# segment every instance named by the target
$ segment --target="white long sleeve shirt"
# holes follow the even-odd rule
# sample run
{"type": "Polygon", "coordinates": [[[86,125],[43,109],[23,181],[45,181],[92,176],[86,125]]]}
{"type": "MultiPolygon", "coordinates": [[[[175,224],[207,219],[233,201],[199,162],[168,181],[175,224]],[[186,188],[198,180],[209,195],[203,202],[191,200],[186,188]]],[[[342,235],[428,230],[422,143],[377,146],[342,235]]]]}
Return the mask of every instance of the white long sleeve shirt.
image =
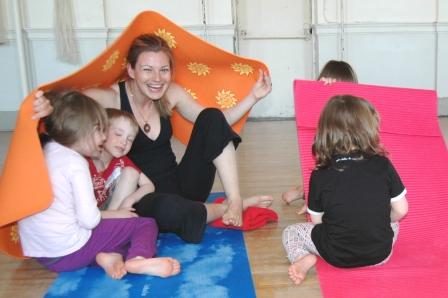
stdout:
{"type": "Polygon", "coordinates": [[[54,142],[50,142],[45,145],[44,152],[45,157],[53,192],[53,201],[48,209],[25,218],[19,221],[19,233],[24,255],[34,257],[55,257],[64,256],[79,250],[90,238],[92,229],[97,226],[100,221],[101,217],[94,194],[87,161],[83,156],[71,149],[54,142]]]}

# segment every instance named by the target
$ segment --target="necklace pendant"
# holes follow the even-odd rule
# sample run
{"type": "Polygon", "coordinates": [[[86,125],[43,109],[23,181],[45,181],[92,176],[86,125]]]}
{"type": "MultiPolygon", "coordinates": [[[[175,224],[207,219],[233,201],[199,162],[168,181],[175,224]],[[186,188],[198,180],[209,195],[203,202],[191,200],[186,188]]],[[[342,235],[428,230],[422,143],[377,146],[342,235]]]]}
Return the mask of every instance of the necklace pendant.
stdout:
{"type": "Polygon", "coordinates": [[[149,133],[151,128],[149,124],[147,123],[145,123],[143,127],[143,129],[145,133],[149,133]]]}

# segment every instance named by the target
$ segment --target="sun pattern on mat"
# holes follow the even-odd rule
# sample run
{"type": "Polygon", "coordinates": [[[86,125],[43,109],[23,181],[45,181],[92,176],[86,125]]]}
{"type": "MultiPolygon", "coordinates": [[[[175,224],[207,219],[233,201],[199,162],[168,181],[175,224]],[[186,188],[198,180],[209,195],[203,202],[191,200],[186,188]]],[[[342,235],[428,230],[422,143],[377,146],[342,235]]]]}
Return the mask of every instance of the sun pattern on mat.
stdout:
{"type": "Polygon", "coordinates": [[[12,242],[16,244],[18,243],[20,238],[19,237],[18,228],[17,224],[15,224],[11,226],[10,235],[11,239],[11,243],[12,242]]]}
{"type": "Polygon", "coordinates": [[[127,68],[128,60],[127,62],[127,57],[124,57],[122,62],[121,67],[123,70],[127,68]]]}
{"type": "Polygon", "coordinates": [[[158,30],[154,32],[154,34],[164,39],[167,43],[170,48],[176,48],[176,45],[177,43],[173,34],[169,32],[164,29],[160,29],[160,27],[158,30]]]}
{"type": "Polygon", "coordinates": [[[229,90],[221,89],[223,90],[217,92],[219,93],[215,96],[217,104],[222,108],[230,108],[236,105],[237,101],[234,94],[229,90]]]}
{"type": "Polygon", "coordinates": [[[234,63],[230,65],[233,70],[241,75],[245,75],[248,76],[248,75],[253,73],[253,67],[247,64],[239,63],[234,63]]]}
{"type": "Polygon", "coordinates": [[[104,65],[103,64],[102,70],[103,72],[107,71],[111,68],[113,67],[113,66],[116,62],[119,57],[120,53],[119,50],[115,50],[109,57],[104,65]]]}
{"type": "Polygon", "coordinates": [[[202,63],[192,62],[190,62],[187,66],[187,67],[193,74],[197,74],[199,76],[206,76],[206,75],[210,74],[210,72],[211,68],[206,65],[202,63]]]}
{"type": "Polygon", "coordinates": [[[190,89],[184,88],[185,91],[192,96],[192,98],[196,100],[198,99],[197,94],[190,89]]]}

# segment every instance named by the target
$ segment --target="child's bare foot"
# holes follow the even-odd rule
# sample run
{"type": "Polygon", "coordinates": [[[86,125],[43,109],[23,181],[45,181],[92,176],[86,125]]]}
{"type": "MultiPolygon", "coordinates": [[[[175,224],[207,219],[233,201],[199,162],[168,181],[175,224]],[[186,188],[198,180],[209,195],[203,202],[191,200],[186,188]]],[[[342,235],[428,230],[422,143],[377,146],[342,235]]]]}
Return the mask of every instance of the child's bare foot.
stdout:
{"type": "Polygon", "coordinates": [[[309,254],[299,259],[290,266],[288,270],[289,275],[290,279],[294,282],[294,284],[298,285],[303,282],[309,270],[315,265],[317,261],[317,257],[313,254],[309,254]]]}
{"type": "Polygon", "coordinates": [[[243,202],[243,209],[245,209],[249,207],[255,207],[266,208],[272,205],[272,203],[274,199],[272,196],[268,195],[255,195],[257,196],[252,196],[244,199],[243,202]]]}
{"type": "Polygon", "coordinates": [[[239,226],[237,227],[242,226],[242,218],[243,204],[241,199],[236,200],[232,200],[228,199],[227,201],[228,203],[228,207],[223,216],[222,217],[222,222],[226,225],[239,226]]]}
{"type": "Polygon", "coordinates": [[[131,273],[151,275],[158,276],[163,278],[176,275],[180,272],[180,263],[175,259],[168,257],[148,258],[138,257],[125,261],[126,270],[131,273]]]}
{"type": "Polygon", "coordinates": [[[123,259],[122,255],[117,253],[107,253],[101,252],[96,255],[96,261],[99,266],[102,267],[109,276],[114,279],[121,279],[127,273],[123,259]]]}
{"type": "Polygon", "coordinates": [[[304,195],[303,186],[297,186],[283,193],[282,192],[282,196],[283,202],[284,200],[286,204],[290,204],[292,202],[296,200],[303,199],[304,197],[304,195]]]}

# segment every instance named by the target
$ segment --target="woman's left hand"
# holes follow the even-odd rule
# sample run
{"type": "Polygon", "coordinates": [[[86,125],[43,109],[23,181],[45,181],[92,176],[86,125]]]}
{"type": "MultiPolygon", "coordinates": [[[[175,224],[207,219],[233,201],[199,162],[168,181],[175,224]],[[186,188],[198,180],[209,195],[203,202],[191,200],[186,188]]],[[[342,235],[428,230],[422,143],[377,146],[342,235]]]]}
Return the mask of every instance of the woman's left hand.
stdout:
{"type": "Polygon", "coordinates": [[[266,71],[264,71],[260,69],[259,72],[259,76],[257,81],[252,89],[251,93],[255,98],[257,101],[261,99],[270,93],[272,89],[272,83],[271,78],[266,71]]]}

